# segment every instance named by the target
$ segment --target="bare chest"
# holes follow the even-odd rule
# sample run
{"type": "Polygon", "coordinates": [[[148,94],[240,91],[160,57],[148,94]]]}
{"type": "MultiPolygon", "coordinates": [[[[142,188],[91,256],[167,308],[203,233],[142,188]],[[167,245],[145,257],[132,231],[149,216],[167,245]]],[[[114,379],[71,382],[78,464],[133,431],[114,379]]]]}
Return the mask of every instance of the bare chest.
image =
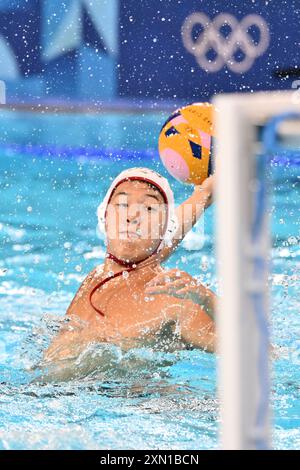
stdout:
{"type": "Polygon", "coordinates": [[[170,296],[164,295],[149,296],[144,292],[146,282],[137,280],[129,282],[125,279],[121,278],[110,280],[94,292],[90,302],[89,295],[84,296],[83,303],[79,311],[79,316],[84,319],[96,324],[102,328],[105,339],[116,337],[138,338],[157,333],[164,328],[167,323],[173,322],[176,313],[176,309],[180,308],[180,300],[170,296]],[[104,314],[104,316],[99,313],[93,308],[92,304],[104,314]]]}

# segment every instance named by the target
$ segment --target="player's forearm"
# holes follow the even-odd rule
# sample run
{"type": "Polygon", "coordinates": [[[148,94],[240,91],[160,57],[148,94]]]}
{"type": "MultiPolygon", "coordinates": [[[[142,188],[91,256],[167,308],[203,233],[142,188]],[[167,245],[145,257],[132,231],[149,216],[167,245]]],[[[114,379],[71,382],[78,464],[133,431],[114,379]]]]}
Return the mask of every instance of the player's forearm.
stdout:
{"type": "Polygon", "coordinates": [[[193,347],[203,349],[208,352],[216,352],[216,335],[215,326],[214,322],[210,320],[208,322],[206,319],[206,324],[203,324],[203,317],[199,323],[199,318],[202,315],[198,315],[198,324],[191,325],[187,328],[182,331],[181,330],[182,338],[193,347]]]}
{"type": "Polygon", "coordinates": [[[204,286],[202,285],[198,285],[197,287],[196,285],[194,292],[192,290],[192,300],[201,307],[210,318],[214,321],[215,321],[216,304],[217,298],[216,294],[215,294],[204,286]]]}
{"type": "Polygon", "coordinates": [[[173,239],[172,243],[172,247],[165,249],[167,257],[177,246],[182,240],[185,236],[192,228],[199,219],[208,205],[211,194],[207,189],[203,189],[198,185],[194,190],[193,194],[180,205],[176,209],[176,213],[178,221],[178,228],[173,239]]]}
{"type": "Polygon", "coordinates": [[[167,259],[173,252],[185,236],[192,228],[199,219],[205,210],[213,201],[213,196],[214,176],[211,176],[206,179],[202,185],[195,186],[192,195],[176,208],[176,213],[178,221],[178,229],[173,238],[171,246],[163,248],[159,255],[160,261],[161,262],[167,259]]]}
{"type": "Polygon", "coordinates": [[[178,218],[179,228],[177,234],[179,238],[183,239],[186,234],[187,234],[200,218],[208,205],[211,196],[211,192],[207,189],[203,188],[200,186],[196,186],[191,196],[179,206],[177,207],[176,212],[178,218]]]}

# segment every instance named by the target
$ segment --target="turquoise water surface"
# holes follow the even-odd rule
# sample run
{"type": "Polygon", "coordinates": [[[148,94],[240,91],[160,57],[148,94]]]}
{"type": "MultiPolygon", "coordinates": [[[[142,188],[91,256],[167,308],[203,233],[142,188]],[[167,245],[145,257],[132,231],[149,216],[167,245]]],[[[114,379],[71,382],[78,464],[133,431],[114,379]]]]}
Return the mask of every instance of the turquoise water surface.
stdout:
{"type": "MultiPolygon", "coordinates": [[[[4,115],[2,111],[0,160],[1,182],[0,244],[2,253],[0,264],[0,449],[218,449],[218,401],[216,395],[216,356],[199,350],[184,350],[165,352],[144,348],[132,349],[125,353],[114,345],[100,345],[79,358],[77,377],[71,381],[37,382],[39,371],[34,368],[58,326],[79,285],[88,272],[104,260],[104,241],[96,233],[96,210],[112,178],[128,166],[148,166],[167,176],[155,151],[156,137],[165,116],[158,113],[145,118],[136,116],[108,116],[98,119],[87,116],[47,116],[42,119],[29,113],[4,115]],[[87,356],[92,359],[93,368],[81,367],[87,356]]],[[[299,165],[273,165],[272,226],[272,270],[270,281],[272,292],[272,340],[274,351],[272,378],[273,447],[278,448],[298,448],[300,443],[300,406],[299,269],[300,265],[299,228],[299,165]]],[[[205,213],[204,223],[185,239],[165,265],[170,268],[176,266],[192,274],[217,291],[214,249],[214,206],[205,213]]],[[[191,194],[192,188],[180,184],[170,177],[177,205],[191,194]]]]}

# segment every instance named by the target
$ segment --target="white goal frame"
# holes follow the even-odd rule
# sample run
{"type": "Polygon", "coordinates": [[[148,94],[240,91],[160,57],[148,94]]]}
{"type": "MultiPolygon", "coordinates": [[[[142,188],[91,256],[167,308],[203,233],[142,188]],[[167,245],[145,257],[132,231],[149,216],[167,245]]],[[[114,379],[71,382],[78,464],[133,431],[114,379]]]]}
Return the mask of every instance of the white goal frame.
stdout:
{"type": "MultiPolygon", "coordinates": [[[[216,224],[217,240],[216,251],[220,292],[217,310],[218,360],[218,393],[220,401],[220,428],[221,448],[226,449],[269,449],[271,445],[269,328],[268,324],[270,299],[268,286],[270,247],[269,213],[265,193],[264,166],[259,163],[265,157],[255,155],[265,152],[258,138],[258,129],[276,115],[285,112],[300,112],[300,104],[294,91],[278,91],[274,92],[241,93],[216,95],[212,100],[215,107],[216,139],[215,155],[216,161],[216,224]],[[260,220],[255,222],[255,213],[260,210],[260,220]],[[256,222],[256,233],[252,229],[256,222]]],[[[293,122],[286,122],[282,127],[283,135],[296,134],[300,135],[300,125],[293,122]]]]}

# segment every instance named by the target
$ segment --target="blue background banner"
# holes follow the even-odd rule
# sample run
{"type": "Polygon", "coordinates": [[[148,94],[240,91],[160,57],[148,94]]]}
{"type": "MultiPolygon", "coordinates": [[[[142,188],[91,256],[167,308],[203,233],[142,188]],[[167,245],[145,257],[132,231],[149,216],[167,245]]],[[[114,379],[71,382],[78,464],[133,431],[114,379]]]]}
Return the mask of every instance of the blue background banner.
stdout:
{"type": "Polygon", "coordinates": [[[148,100],[198,100],[209,99],[212,94],[223,91],[243,91],[291,88],[293,81],[300,77],[300,35],[299,30],[300,0],[293,0],[287,3],[275,0],[247,2],[243,4],[236,0],[224,5],[223,1],[181,0],[67,0],[60,2],[53,0],[0,0],[0,79],[6,82],[8,102],[21,101],[74,100],[95,102],[116,100],[126,98],[139,103],[148,100]]]}

